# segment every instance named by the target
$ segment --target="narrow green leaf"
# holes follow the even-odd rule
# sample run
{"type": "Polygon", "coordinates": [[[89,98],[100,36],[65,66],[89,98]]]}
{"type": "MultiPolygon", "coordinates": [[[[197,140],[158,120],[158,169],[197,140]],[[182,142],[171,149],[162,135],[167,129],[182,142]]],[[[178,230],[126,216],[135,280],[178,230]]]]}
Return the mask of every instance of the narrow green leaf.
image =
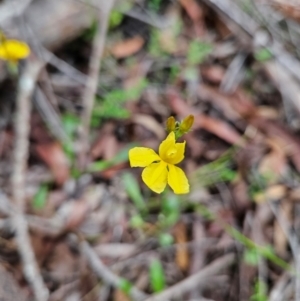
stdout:
{"type": "Polygon", "coordinates": [[[144,221],[140,215],[134,215],[130,220],[130,224],[132,228],[136,228],[137,229],[141,228],[144,224],[144,221]]]}
{"type": "Polygon", "coordinates": [[[264,48],[260,49],[260,50],[256,52],[254,56],[257,61],[266,61],[271,59],[272,58],[272,54],[269,49],[265,48],[264,48]]]}
{"type": "Polygon", "coordinates": [[[151,263],[149,269],[149,274],[151,289],[156,293],[164,290],[165,286],[165,276],[164,271],[162,265],[160,261],[156,259],[154,259],[151,263]]]}
{"type": "Polygon", "coordinates": [[[145,211],[147,209],[146,204],[140,190],[139,184],[138,183],[134,176],[130,173],[124,173],[122,177],[123,184],[128,195],[135,205],[137,209],[141,211],[145,211]]]}
{"type": "Polygon", "coordinates": [[[173,236],[168,233],[161,233],[158,238],[160,246],[165,247],[169,246],[173,244],[174,240],[173,236]]]}
{"type": "Polygon", "coordinates": [[[128,295],[129,295],[130,291],[131,290],[133,285],[126,279],[122,278],[119,284],[119,289],[128,295]]]}
{"type": "Polygon", "coordinates": [[[48,186],[46,185],[41,185],[38,191],[34,197],[32,203],[33,208],[36,209],[40,209],[44,208],[44,207],[46,203],[48,192],[48,186]]]}
{"type": "Polygon", "coordinates": [[[245,262],[250,265],[255,266],[257,266],[259,262],[259,255],[255,249],[246,249],[244,252],[243,257],[245,262]]]}
{"type": "Polygon", "coordinates": [[[100,172],[105,170],[111,167],[124,162],[128,161],[128,150],[137,145],[134,143],[128,145],[117,154],[113,159],[109,160],[101,160],[94,162],[89,166],[88,170],[91,172],[100,172]]]}

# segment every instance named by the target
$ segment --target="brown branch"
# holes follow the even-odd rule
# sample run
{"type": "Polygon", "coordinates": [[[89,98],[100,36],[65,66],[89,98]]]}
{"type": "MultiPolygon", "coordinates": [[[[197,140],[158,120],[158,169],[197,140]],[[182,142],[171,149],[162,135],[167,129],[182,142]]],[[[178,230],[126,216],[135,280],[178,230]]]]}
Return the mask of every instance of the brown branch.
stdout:
{"type": "MultiPolygon", "coordinates": [[[[99,278],[100,278],[108,285],[112,286],[112,287],[120,289],[124,280],[120,277],[112,272],[108,267],[104,265],[100,258],[99,258],[95,252],[86,241],[82,241],[80,245],[81,252],[82,254],[87,260],[91,268],[99,278]]],[[[144,292],[141,291],[137,288],[133,286],[130,290],[129,294],[132,298],[134,300],[143,300],[148,297],[147,296],[144,292]]]]}
{"type": "Polygon", "coordinates": [[[89,148],[89,130],[93,106],[94,106],[94,100],[97,90],[98,83],[99,79],[99,73],[101,65],[101,59],[103,54],[108,26],[110,12],[113,6],[114,2],[113,0],[109,1],[101,1],[102,3],[101,9],[99,11],[99,15],[98,30],[94,39],[93,43],[92,52],[89,64],[89,72],[84,93],[83,94],[83,106],[84,110],[82,116],[81,123],[82,121],[82,126],[80,138],[81,153],[79,155],[79,164],[82,170],[84,169],[87,162],[86,156],[89,148]]]}
{"type": "Polygon", "coordinates": [[[15,121],[15,140],[13,168],[12,176],[11,180],[13,200],[15,204],[15,209],[12,213],[12,219],[16,234],[16,240],[19,252],[23,263],[23,267],[25,278],[32,287],[36,300],[41,301],[47,301],[49,293],[43,282],[42,278],[39,272],[38,267],[32,247],[30,242],[30,238],[28,234],[28,225],[24,215],[25,199],[25,174],[27,163],[29,145],[29,141],[31,102],[31,97],[34,91],[36,81],[42,65],[39,61],[33,61],[26,66],[26,68],[20,78],[17,100],[17,113],[15,121]]]}

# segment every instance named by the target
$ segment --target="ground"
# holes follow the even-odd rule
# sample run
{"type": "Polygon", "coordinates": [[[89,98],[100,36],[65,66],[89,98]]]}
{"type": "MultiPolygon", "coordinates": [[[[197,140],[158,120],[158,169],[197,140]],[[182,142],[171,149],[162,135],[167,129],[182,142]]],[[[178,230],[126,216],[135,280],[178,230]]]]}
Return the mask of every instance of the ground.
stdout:
{"type": "MultiPolygon", "coordinates": [[[[170,300],[209,301],[284,301],[300,299],[299,262],[300,197],[299,82],[299,4],[275,0],[269,2],[237,0],[121,1],[35,1],[2,2],[0,6],[1,45],[0,110],[0,245],[0,300],[41,300],[162,301],[170,300]],[[186,142],[183,160],[176,164],[187,176],[190,188],[188,193],[176,194],[169,185],[162,193],[153,192],[142,180],[142,168],[134,167],[129,154],[134,147],[148,147],[158,153],[160,145],[174,129],[178,143],[186,142]],[[20,55],[19,49],[13,54],[7,55],[11,39],[26,43],[30,48],[30,55],[20,55]],[[194,125],[178,134],[180,122],[193,115],[194,125]],[[177,121],[175,130],[171,120],[177,121]]],[[[173,164],[167,168],[170,174],[173,164]]]]}

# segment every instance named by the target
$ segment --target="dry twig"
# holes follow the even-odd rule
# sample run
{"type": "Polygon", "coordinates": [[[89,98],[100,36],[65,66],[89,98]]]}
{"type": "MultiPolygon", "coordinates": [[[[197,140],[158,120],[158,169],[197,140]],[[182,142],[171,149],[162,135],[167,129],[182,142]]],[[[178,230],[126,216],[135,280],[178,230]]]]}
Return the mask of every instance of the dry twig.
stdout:
{"type": "Polygon", "coordinates": [[[89,142],[89,130],[91,118],[92,111],[94,104],[94,100],[97,90],[100,66],[101,66],[101,58],[104,50],[105,42],[108,26],[110,12],[114,4],[114,1],[102,1],[98,25],[98,31],[93,42],[93,45],[91,57],[89,64],[89,72],[84,93],[83,94],[83,107],[84,109],[82,117],[82,126],[80,140],[81,148],[81,152],[79,158],[81,167],[84,167],[86,163],[86,154],[88,150],[89,142]]]}
{"type": "MultiPolygon", "coordinates": [[[[90,266],[99,278],[101,278],[105,283],[114,287],[115,288],[121,288],[124,281],[124,280],[112,272],[109,268],[105,266],[101,260],[97,255],[95,252],[86,241],[82,241],[80,246],[81,250],[81,252],[83,255],[87,260],[90,266]]],[[[131,297],[135,300],[143,300],[148,297],[147,296],[146,294],[141,291],[137,288],[133,286],[131,288],[129,293],[131,297]]]]}
{"type": "Polygon", "coordinates": [[[29,140],[31,104],[31,97],[35,87],[35,83],[42,66],[41,62],[35,61],[27,65],[27,66],[19,81],[19,87],[17,99],[17,113],[15,121],[15,142],[12,180],[12,194],[15,205],[15,209],[12,215],[13,222],[16,233],[16,240],[18,248],[23,264],[24,274],[28,282],[32,287],[36,300],[41,301],[47,300],[49,293],[43,282],[42,278],[39,272],[38,267],[30,241],[27,222],[24,215],[25,199],[25,174],[27,163],[29,144],[29,140]]]}

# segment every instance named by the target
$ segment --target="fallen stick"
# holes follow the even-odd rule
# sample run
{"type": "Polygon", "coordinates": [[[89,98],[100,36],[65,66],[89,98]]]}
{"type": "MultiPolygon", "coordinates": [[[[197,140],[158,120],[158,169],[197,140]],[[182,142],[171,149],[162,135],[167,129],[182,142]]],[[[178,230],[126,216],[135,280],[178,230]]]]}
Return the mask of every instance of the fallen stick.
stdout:
{"type": "Polygon", "coordinates": [[[83,103],[83,112],[81,120],[82,127],[79,138],[81,150],[79,156],[79,164],[82,170],[84,169],[87,162],[87,158],[86,157],[90,147],[89,142],[89,132],[91,119],[95,96],[96,95],[99,79],[99,74],[101,65],[101,61],[104,50],[106,37],[108,26],[110,14],[114,4],[114,0],[110,0],[105,3],[101,6],[101,10],[98,10],[99,14],[98,30],[96,34],[93,42],[92,51],[91,57],[89,63],[89,71],[87,80],[83,96],[82,105],[83,103]]]}
{"type": "MultiPolygon", "coordinates": [[[[122,289],[122,283],[124,283],[124,279],[115,274],[106,266],[103,263],[94,250],[90,246],[86,241],[81,241],[80,246],[81,254],[86,258],[91,268],[95,273],[98,277],[102,279],[104,283],[118,289],[122,289]]],[[[143,300],[148,297],[144,292],[140,291],[137,287],[132,286],[128,294],[132,297],[132,299],[138,301],[143,300]]]]}
{"type": "Polygon", "coordinates": [[[40,61],[27,62],[28,63],[24,71],[19,80],[18,94],[17,99],[17,113],[15,121],[15,139],[14,154],[12,178],[11,179],[12,197],[15,207],[11,214],[14,228],[16,241],[18,249],[23,265],[24,276],[30,285],[37,301],[47,301],[49,293],[40,274],[28,232],[28,225],[24,215],[25,201],[25,184],[27,161],[29,150],[30,115],[31,113],[31,99],[39,73],[43,65],[40,61]]]}

